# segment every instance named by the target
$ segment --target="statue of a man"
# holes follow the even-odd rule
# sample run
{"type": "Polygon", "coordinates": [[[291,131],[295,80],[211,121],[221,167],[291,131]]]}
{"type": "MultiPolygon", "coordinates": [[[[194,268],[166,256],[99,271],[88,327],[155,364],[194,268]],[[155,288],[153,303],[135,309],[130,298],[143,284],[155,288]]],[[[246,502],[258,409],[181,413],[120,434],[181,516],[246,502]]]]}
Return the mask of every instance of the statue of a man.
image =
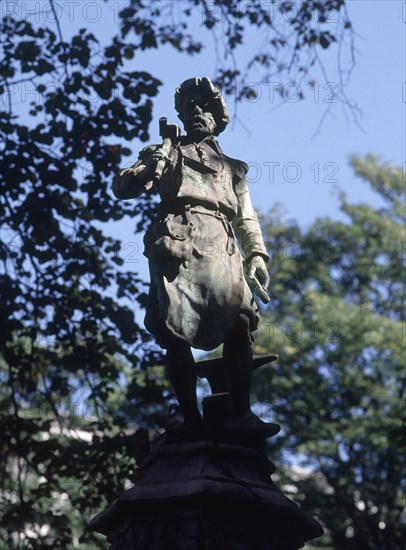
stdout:
{"type": "Polygon", "coordinates": [[[161,201],[158,218],[153,221],[144,238],[145,254],[149,260],[151,283],[145,325],[167,352],[167,372],[175,391],[184,416],[185,426],[193,426],[201,424],[196,395],[196,371],[191,347],[204,350],[212,350],[223,343],[223,375],[218,377],[216,391],[230,392],[232,407],[231,425],[256,428],[268,426],[253,414],[250,407],[250,391],[253,360],[250,334],[257,328],[259,317],[258,310],[244,275],[243,254],[248,276],[255,277],[265,288],[270,284],[266,263],[268,259],[257,216],[252,206],[245,177],[248,167],[244,162],[226,156],[215,139],[225,128],[230,119],[224,102],[218,90],[208,78],[189,78],[175,92],[175,107],[188,135],[173,138],[169,147],[149,146],[141,151],[138,162],[131,167],[121,171],[114,181],[113,189],[116,196],[123,199],[133,198],[150,189],[153,183],[158,189],[161,201]]]}

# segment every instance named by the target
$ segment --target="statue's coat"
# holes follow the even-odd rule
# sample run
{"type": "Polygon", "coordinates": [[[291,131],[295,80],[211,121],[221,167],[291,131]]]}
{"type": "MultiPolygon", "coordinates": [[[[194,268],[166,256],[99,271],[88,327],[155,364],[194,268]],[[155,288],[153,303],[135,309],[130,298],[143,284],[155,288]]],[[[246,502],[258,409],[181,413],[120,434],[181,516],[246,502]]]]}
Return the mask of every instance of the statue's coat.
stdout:
{"type": "MultiPolygon", "coordinates": [[[[144,238],[145,248],[144,254],[148,257],[151,277],[149,301],[145,322],[147,328],[156,338],[162,347],[166,347],[168,337],[174,335],[188,342],[197,349],[212,350],[223,342],[225,333],[233,327],[239,313],[244,312],[249,318],[251,331],[255,330],[259,319],[258,310],[244,276],[241,249],[246,259],[258,254],[268,259],[257,217],[250,200],[245,174],[248,168],[244,162],[227,157],[213,138],[206,138],[197,145],[186,138],[182,138],[171,147],[167,165],[158,186],[161,201],[159,218],[153,221],[144,238]]],[[[132,167],[121,172],[115,185],[115,194],[120,195],[120,187],[128,188],[133,170],[142,163],[148,162],[148,156],[153,154],[155,148],[150,146],[141,152],[139,161],[132,167]]]]}

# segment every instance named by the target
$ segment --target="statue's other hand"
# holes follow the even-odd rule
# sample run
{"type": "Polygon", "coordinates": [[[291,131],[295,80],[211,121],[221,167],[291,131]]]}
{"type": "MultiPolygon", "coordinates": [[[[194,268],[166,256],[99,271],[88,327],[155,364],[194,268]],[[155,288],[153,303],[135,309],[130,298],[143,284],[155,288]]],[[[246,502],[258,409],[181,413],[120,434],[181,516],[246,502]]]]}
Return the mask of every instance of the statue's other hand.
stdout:
{"type": "Polygon", "coordinates": [[[256,255],[249,259],[247,268],[248,276],[251,277],[255,276],[258,280],[263,286],[265,288],[269,287],[270,279],[266,263],[263,257],[259,255],[256,255]]]}

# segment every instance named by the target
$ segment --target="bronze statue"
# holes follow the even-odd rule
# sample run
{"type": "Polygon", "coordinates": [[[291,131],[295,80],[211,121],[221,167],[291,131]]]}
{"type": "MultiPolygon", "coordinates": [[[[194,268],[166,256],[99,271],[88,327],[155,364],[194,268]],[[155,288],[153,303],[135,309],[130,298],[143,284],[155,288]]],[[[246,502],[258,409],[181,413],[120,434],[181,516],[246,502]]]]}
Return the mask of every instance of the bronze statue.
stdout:
{"type": "Polygon", "coordinates": [[[196,369],[191,347],[210,351],[224,343],[223,364],[210,380],[214,392],[229,392],[232,406],[230,426],[268,430],[269,435],[278,431],[277,425],[264,423],[250,411],[250,391],[253,363],[251,334],[257,327],[260,315],[245,277],[251,278],[265,301],[269,278],[266,264],[268,257],[256,214],[252,206],[246,180],[247,164],[224,154],[215,138],[224,130],[230,119],[224,102],[218,90],[207,77],[184,81],[175,93],[175,107],[186,131],[186,136],[180,134],[176,126],[160,122],[164,144],[148,146],[141,151],[139,159],[132,167],[122,170],[115,179],[113,189],[116,196],[123,199],[134,198],[156,186],[161,199],[158,218],[152,222],[144,238],[145,254],[149,261],[151,284],[145,325],[167,352],[167,371],[182,410],[186,426],[193,427],[201,424],[196,395],[196,369]]]}

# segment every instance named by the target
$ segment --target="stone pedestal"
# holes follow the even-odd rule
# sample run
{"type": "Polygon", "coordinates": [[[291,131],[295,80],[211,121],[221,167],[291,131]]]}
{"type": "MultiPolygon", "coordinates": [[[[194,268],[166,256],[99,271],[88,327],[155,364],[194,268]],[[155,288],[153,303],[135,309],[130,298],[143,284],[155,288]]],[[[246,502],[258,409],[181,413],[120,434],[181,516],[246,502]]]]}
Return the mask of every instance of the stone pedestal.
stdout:
{"type": "Polygon", "coordinates": [[[303,514],[298,507],[278,490],[270,478],[275,469],[272,463],[267,460],[264,443],[236,431],[224,429],[219,432],[205,426],[200,434],[181,440],[165,436],[157,441],[142,466],[143,476],[134,487],[120,495],[116,501],[92,520],[90,528],[107,536],[111,550],[298,550],[307,541],[319,536],[323,533],[321,526],[313,519],[303,514]]]}

